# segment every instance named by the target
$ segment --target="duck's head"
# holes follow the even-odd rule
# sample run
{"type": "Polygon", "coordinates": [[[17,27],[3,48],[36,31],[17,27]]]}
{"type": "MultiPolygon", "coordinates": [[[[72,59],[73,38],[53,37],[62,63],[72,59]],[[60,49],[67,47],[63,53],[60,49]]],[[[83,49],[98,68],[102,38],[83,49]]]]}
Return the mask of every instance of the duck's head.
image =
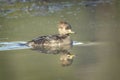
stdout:
{"type": "Polygon", "coordinates": [[[59,21],[58,28],[59,34],[64,35],[69,34],[71,34],[76,33],[71,30],[71,25],[66,22],[62,21],[60,23],[59,21]]]}

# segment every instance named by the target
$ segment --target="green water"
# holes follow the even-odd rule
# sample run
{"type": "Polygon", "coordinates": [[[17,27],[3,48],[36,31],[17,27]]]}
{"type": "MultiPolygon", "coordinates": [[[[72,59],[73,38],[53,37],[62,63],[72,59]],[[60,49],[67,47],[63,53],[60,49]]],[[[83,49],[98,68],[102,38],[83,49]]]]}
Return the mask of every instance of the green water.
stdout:
{"type": "MultiPolygon", "coordinates": [[[[68,22],[72,25],[72,29],[77,33],[71,36],[72,39],[76,41],[87,42],[91,42],[95,44],[93,45],[79,46],[75,46],[71,49],[71,53],[76,55],[72,65],[67,67],[63,67],[60,65],[59,56],[61,55],[46,54],[35,51],[30,50],[28,49],[24,50],[2,51],[0,53],[0,80],[119,80],[120,78],[119,74],[120,70],[120,65],[119,63],[120,59],[119,48],[120,48],[119,44],[120,38],[119,39],[120,29],[120,22],[119,24],[120,16],[120,1],[118,0],[108,0],[105,2],[95,2],[93,1],[94,4],[90,4],[83,2],[77,1],[79,2],[62,2],[61,6],[62,5],[70,4],[74,4],[73,5],[69,7],[65,7],[55,10],[56,8],[50,11],[48,9],[44,9],[40,11],[33,11],[27,12],[23,11],[23,12],[19,10],[11,13],[6,13],[1,12],[0,17],[0,40],[1,42],[14,41],[28,41],[38,36],[42,35],[53,34],[57,33],[57,25],[59,21],[63,20],[68,22]],[[7,14],[5,15],[2,14],[7,14]]],[[[56,3],[53,3],[49,4],[51,6],[56,3]]],[[[55,6],[58,7],[62,7],[60,6],[55,6]]],[[[5,7],[6,10],[6,8],[4,5],[3,8],[5,7]]]]}

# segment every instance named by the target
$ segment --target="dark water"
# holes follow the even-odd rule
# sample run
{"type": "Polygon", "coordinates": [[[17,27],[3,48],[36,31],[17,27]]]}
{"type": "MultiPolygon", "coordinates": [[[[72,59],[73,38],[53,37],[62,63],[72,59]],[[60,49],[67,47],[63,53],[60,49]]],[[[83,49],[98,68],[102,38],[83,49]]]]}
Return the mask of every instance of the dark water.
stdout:
{"type": "Polygon", "coordinates": [[[24,4],[21,8],[19,3],[17,7],[12,6],[13,4],[8,5],[4,5],[0,4],[1,8],[0,9],[0,42],[23,41],[28,41],[38,36],[42,35],[53,34],[57,33],[57,25],[59,21],[63,20],[68,22],[72,25],[72,29],[77,33],[71,36],[73,40],[81,42],[88,42],[93,44],[80,46],[75,46],[69,50],[71,53],[76,55],[73,62],[71,66],[65,67],[61,67],[59,59],[60,55],[46,54],[31,50],[31,49],[14,50],[8,51],[0,51],[0,79],[3,80],[120,80],[119,71],[120,73],[120,63],[119,65],[120,57],[119,51],[120,45],[120,40],[119,36],[120,32],[119,22],[120,18],[120,1],[118,0],[96,0],[92,1],[88,0],[89,1],[85,0],[83,1],[71,1],[53,2],[40,6],[39,6],[35,4],[31,4],[31,2],[29,6],[27,6],[24,4]]]}

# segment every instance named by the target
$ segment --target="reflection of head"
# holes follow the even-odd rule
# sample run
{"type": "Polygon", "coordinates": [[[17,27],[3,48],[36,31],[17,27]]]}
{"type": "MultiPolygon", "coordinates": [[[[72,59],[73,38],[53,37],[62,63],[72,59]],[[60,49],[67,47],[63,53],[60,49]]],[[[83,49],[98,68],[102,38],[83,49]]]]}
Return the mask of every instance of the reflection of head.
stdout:
{"type": "Polygon", "coordinates": [[[73,60],[73,59],[75,56],[75,55],[68,53],[70,54],[62,54],[60,58],[61,64],[63,66],[68,66],[72,64],[73,60]]]}

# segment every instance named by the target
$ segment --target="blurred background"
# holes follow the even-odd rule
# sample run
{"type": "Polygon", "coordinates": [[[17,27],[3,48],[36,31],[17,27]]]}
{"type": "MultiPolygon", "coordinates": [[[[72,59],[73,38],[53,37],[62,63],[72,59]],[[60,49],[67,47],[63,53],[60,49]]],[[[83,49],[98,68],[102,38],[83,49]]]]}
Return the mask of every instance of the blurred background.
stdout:
{"type": "Polygon", "coordinates": [[[92,45],[80,46],[75,46],[71,49],[71,53],[76,55],[72,65],[67,67],[62,67],[60,64],[59,59],[59,55],[47,54],[42,53],[28,49],[22,50],[0,51],[0,80],[120,80],[120,36],[119,38],[120,30],[120,0],[0,0],[0,42],[21,41],[28,41],[36,37],[41,35],[56,34],[57,32],[57,25],[59,21],[66,21],[68,22],[72,25],[72,29],[77,33],[75,35],[71,35],[72,39],[75,41],[85,42],[89,42],[93,43],[92,45]]]}

